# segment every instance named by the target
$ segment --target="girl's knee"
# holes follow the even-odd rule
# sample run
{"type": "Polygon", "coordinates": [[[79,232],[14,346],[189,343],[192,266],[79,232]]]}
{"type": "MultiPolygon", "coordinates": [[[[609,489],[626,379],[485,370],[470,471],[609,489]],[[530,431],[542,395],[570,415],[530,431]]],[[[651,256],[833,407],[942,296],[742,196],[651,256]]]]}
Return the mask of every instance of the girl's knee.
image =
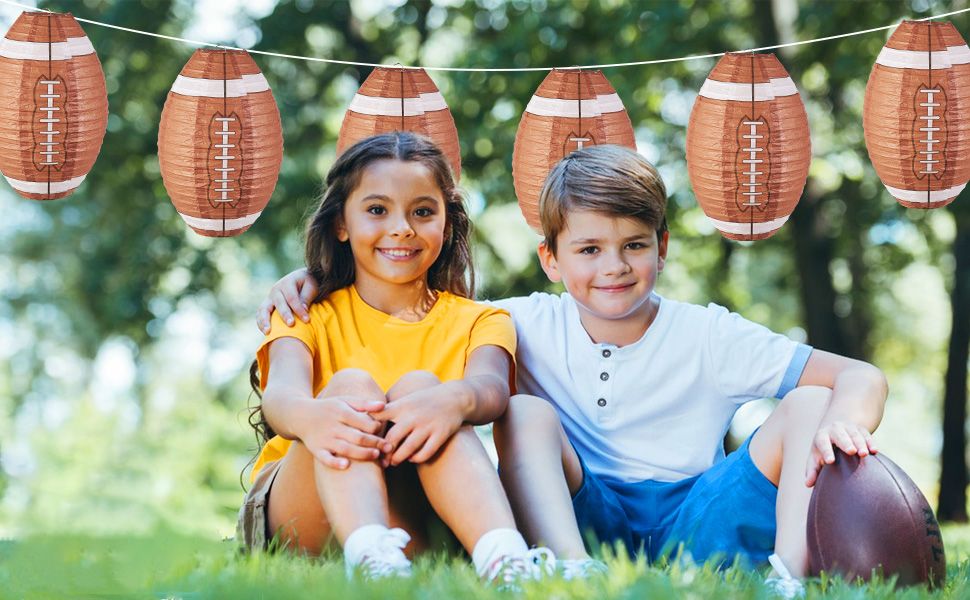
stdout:
{"type": "Polygon", "coordinates": [[[383,398],[383,393],[380,387],[368,372],[362,369],[352,368],[346,368],[336,372],[327,383],[322,393],[323,396],[346,395],[354,395],[377,396],[383,398]]]}
{"type": "Polygon", "coordinates": [[[420,390],[436,386],[441,383],[440,379],[432,372],[423,370],[416,370],[407,373],[400,378],[391,388],[386,395],[389,402],[420,390]]]}

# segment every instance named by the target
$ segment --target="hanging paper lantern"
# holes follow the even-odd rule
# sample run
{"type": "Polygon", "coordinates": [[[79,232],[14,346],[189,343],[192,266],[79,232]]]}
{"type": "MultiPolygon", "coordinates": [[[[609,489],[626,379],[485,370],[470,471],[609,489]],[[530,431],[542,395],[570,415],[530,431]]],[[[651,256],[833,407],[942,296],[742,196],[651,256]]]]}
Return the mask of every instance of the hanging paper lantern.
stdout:
{"type": "Polygon", "coordinates": [[[865,94],[863,114],[864,136],[871,161],[887,190],[904,206],[915,208],[934,208],[949,204],[965,187],[970,179],[970,49],[952,23],[939,23],[904,21],[893,33],[878,56],[870,75],[865,94]]]}
{"type": "Polygon", "coordinates": [[[80,185],[96,161],[106,129],[108,112],[105,78],[95,50],[73,15],[42,12],[23,12],[0,42],[0,170],[13,188],[24,197],[37,200],[51,200],[68,196],[80,185]]]}
{"type": "Polygon", "coordinates": [[[615,144],[635,149],[636,145],[632,125],[621,99],[602,73],[598,70],[554,69],[544,79],[528,104],[519,123],[513,150],[512,167],[513,181],[520,208],[528,224],[536,231],[542,233],[539,218],[539,195],[548,173],[560,160],[573,151],[594,145],[615,144]]]}
{"type": "Polygon", "coordinates": [[[199,49],[192,56],[175,81],[162,111],[158,141],[159,163],[164,184],[176,209],[187,225],[199,234],[210,237],[228,237],[243,233],[255,222],[269,201],[278,179],[283,152],[282,128],[276,103],[266,80],[248,53],[244,51],[199,49]]]}
{"type": "Polygon", "coordinates": [[[460,178],[461,162],[458,134],[453,117],[442,95],[424,69],[376,67],[362,84],[347,110],[338,136],[337,149],[338,155],[354,143],[371,136],[396,131],[409,131],[429,138],[442,150],[452,167],[456,180],[460,178]]]}
{"type": "Polygon", "coordinates": [[[806,112],[793,81],[773,54],[738,53],[723,55],[703,84],[691,112],[687,133],[687,158],[689,177],[699,204],[707,217],[724,238],[736,240],[757,240],[770,237],[785,223],[798,203],[806,181],[811,157],[811,146],[806,112]]]}

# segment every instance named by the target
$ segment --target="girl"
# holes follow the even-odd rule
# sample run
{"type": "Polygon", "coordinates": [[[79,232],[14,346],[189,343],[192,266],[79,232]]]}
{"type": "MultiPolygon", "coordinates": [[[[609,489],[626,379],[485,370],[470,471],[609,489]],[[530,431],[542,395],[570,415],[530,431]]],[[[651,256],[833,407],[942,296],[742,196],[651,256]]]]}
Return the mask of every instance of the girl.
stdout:
{"type": "Polygon", "coordinates": [[[342,545],[348,574],[359,568],[367,578],[410,575],[410,563],[403,550],[414,535],[413,549],[425,549],[428,529],[436,512],[468,551],[481,578],[508,584],[519,578],[537,578],[555,564],[548,549],[529,550],[515,526],[510,506],[494,469],[471,425],[489,423],[506,411],[515,347],[515,330],[507,312],[472,302],[473,277],[468,246],[469,222],[445,156],[429,141],[401,131],[363,140],[341,154],[329,172],[323,197],[307,228],[306,267],[321,284],[307,322],[289,329],[280,320],[259,348],[251,372],[255,390],[262,388],[262,404],[253,411],[254,426],[266,441],[252,470],[254,483],[240,512],[239,537],[248,547],[263,547],[274,532],[280,544],[316,555],[332,535],[342,545]]]}

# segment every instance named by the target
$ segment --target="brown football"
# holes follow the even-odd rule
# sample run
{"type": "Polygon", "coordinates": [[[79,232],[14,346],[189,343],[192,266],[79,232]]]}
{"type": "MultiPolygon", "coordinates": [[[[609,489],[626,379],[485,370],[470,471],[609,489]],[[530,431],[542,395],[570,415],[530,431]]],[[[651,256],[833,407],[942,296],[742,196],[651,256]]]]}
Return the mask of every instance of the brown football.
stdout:
{"type": "Polygon", "coordinates": [[[816,576],[822,571],[841,574],[848,579],[860,577],[868,581],[875,570],[887,578],[897,575],[897,585],[929,584],[941,587],[946,577],[944,548],[939,526],[932,509],[918,488],[902,469],[881,453],[861,458],[836,451],[836,463],[823,467],[816,482],[809,507],[807,529],[811,573],[816,576]]]}

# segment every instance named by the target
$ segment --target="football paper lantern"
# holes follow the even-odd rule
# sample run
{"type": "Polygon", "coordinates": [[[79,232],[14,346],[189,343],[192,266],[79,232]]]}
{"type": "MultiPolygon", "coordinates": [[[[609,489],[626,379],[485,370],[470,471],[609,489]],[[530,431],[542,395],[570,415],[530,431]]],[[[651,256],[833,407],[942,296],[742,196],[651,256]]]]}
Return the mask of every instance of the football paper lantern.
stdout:
{"type": "Polygon", "coordinates": [[[270,199],[279,175],[283,151],[282,131],[279,113],[268,83],[246,51],[198,49],[183,68],[172,87],[162,112],[158,142],[159,163],[165,187],[178,213],[189,227],[199,234],[210,237],[228,237],[243,233],[255,222],[270,199]]]}
{"type": "Polygon", "coordinates": [[[770,237],[786,222],[799,200],[807,178],[811,155],[807,116],[795,85],[774,54],[736,53],[723,56],[706,79],[692,109],[687,132],[687,161],[690,180],[701,209],[723,237],[736,240],[757,240],[770,237]]]}
{"type": "Polygon", "coordinates": [[[72,15],[41,12],[23,12],[0,42],[0,170],[13,188],[24,197],[39,200],[51,200],[68,196],[80,185],[96,160],[106,131],[108,107],[104,75],[94,48],[72,15]]]}
{"type": "Polygon", "coordinates": [[[451,165],[456,179],[460,177],[461,163],[458,133],[451,113],[442,95],[424,69],[376,67],[358,90],[345,114],[338,138],[337,147],[338,155],[354,143],[371,136],[396,131],[409,131],[429,138],[441,149],[451,165]]]}
{"type": "Polygon", "coordinates": [[[613,144],[635,149],[636,145],[632,125],[621,99],[602,73],[598,70],[554,69],[544,79],[528,104],[519,123],[514,145],[512,164],[513,181],[520,208],[528,224],[536,231],[542,233],[539,218],[539,194],[549,172],[562,159],[573,151],[594,145],[613,144]]]}
{"type": "Polygon", "coordinates": [[[970,178],[970,49],[952,24],[904,21],[894,32],[878,56],[870,75],[865,94],[863,114],[864,135],[870,158],[882,182],[893,197],[904,206],[915,208],[933,208],[947,205],[963,190],[970,178]]]}

